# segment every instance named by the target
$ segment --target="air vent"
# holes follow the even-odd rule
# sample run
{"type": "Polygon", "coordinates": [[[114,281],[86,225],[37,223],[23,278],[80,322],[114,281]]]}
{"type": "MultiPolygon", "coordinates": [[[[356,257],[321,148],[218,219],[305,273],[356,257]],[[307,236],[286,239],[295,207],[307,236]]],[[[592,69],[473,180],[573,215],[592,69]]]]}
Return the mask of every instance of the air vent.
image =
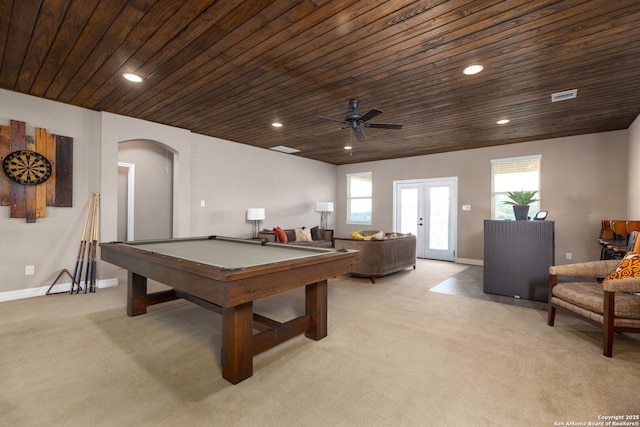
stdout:
{"type": "Polygon", "coordinates": [[[551,94],[551,102],[564,101],[564,100],[573,99],[577,97],[577,89],[572,89],[574,90],[569,90],[561,92],[551,94]]]}
{"type": "Polygon", "coordinates": [[[269,148],[272,150],[280,152],[289,154],[299,152],[300,150],[284,146],[280,145],[281,146],[276,146],[269,148]]]}

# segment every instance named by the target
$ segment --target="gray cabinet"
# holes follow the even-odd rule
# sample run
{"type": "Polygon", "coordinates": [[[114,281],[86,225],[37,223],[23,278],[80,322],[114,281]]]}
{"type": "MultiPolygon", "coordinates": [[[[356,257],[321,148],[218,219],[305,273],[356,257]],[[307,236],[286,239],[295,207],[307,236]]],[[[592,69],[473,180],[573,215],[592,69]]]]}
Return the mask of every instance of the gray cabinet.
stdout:
{"type": "Polygon", "coordinates": [[[548,301],[548,269],[554,262],[554,221],[504,221],[484,220],[484,273],[483,291],[488,293],[542,301],[548,301]]]}

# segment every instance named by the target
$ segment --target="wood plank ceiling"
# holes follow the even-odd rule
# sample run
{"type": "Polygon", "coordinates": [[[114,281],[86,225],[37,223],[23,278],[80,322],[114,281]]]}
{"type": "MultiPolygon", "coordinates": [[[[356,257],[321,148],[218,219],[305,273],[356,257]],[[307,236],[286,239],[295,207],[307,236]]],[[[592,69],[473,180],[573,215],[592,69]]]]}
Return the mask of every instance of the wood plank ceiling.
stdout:
{"type": "Polygon", "coordinates": [[[640,112],[640,2],[636,0],[510,0],[424,0],[420,1],[392,0],[333,1],[319,0],[210,0],[1,0],[0,5],[0,87],[85,108],[139,118],[263,148],[282,145],[300,150],[296,155],[338,165],[443,152],[628,128],[640,112]],[[366,128],[367,142],[357,141],[351,129],[342,129],[339,122],[321,119],[319,115],[342,119],[348,114],[350,98],[361,100],[360,114],[376,107],[384,112],[370,122],[403,123],[402,130],[366,128]],[[578,89],[578,98],[551,103],[551,93],[578,89]],[[464,76],[463,67],[477,63],[485,67],[480,74],[464,76]],[[137,73],[145,80],[137,84],[122,79],[123,72],[137,73]],[[510,119],[507,125],[496,125],[497,119],[510,119]],[[275,120],[284,124],[280,129],[270,126],[275,120]],[[353,150],[342,148],[350,142],[353,150]]]}

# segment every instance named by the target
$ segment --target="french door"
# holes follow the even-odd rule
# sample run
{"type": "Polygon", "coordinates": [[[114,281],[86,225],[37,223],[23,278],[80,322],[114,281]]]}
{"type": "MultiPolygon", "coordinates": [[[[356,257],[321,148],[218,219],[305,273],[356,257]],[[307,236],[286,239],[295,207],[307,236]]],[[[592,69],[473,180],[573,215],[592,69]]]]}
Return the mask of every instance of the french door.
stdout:
{"type": "Polygon", "coordinates": [[[417,257],[449,261],[454,261],[456,257],[457,215],[457,177],[400,181],[394,181],[394,228],[397,232],[406,233],[411,233],[417,236],[417,257]]]}

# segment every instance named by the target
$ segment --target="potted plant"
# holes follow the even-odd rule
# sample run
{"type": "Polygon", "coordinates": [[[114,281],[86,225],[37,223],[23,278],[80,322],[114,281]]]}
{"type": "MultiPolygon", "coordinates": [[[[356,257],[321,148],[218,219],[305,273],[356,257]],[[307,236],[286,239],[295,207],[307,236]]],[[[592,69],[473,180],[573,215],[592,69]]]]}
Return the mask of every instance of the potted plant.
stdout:
{"type": "Polygon", "coordinates": [[[527,220],[527,217],[530,206],[529,205],[534,202],[539,201],[539,199],[534,198],[538,191],[513,191],[507,193],[507,197],[509,200],[503,202],[504,204],[513,205],[514,214],[516,220],[527,220]]]}

